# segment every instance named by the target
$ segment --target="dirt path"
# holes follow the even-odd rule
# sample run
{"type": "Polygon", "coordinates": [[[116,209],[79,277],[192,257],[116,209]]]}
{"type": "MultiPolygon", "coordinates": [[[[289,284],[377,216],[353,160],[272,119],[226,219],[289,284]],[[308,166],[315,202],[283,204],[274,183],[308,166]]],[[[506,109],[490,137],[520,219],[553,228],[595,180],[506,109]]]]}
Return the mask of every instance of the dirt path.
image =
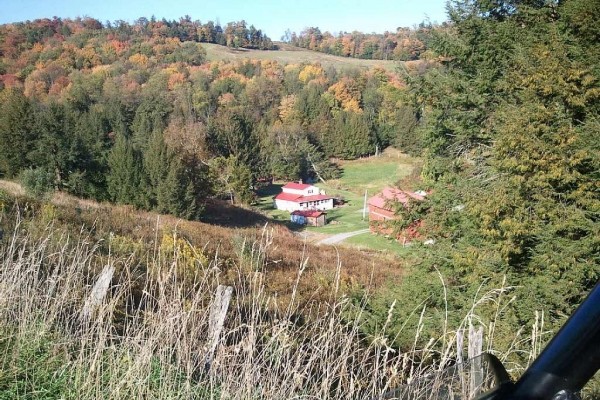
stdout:
{"type": "Polygon", "coordinates": [[[325,244],[331,245],[334,244],[341,242],[346,239],[350,237],[366,233],[370,231],[367,227],[366,229],[363,229],[351,232],[342,233],[334,235],[317,242],[318,245],[325,244]]]}

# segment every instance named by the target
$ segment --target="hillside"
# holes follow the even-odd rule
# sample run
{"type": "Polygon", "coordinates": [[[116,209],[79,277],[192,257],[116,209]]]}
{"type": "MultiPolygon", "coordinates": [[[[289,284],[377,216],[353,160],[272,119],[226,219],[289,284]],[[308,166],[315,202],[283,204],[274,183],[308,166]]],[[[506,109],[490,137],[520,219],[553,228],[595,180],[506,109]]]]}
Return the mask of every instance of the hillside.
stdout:
{"type": "MultiPolygon", "coordinates": [[[[128,399],[134,397],[165,399],[245,398],[248,390],[264,399],[279,399],[301,393],[325,398],[332,389],[344,398],[371,397],[401,377],[383,366],[397,361],[375,355],[382,346],[367,344],[345,316],[354,309],[346,295],[371,279],[368,270],[356,271],[376,259],[371,255],[335,249],[314,249],[281,227],[227,228],[136,211],[129,207],[117,207],[83,201],[64,195],[56,195],[50,204],[23,198],[15,198],[0,189],[0,300],[0,398],[40,398],[89,399],[128,399]],[[234,292],[226,319],[215,335],[211,306],[220,285],[230,285],[234,292]],[[345,382],[360,377],[374,385],[319,384],[313,379],[329,370],[345,382]],[[374,380],[372,361],[383,362],[374,380]],[[333,367],[342,361],[352,369],[333,367]]],[[[379,272],[399,273],[397,268],[378,259],[379,272]]],[[[4,187],[17,191],[17,186],[3,183],[4,187]]]]}
{"type": "Polygon", "coordinates": [[[213,198],[229,198],[238,205],[252,203],[256,182],[270,176],[283,179],[314,179],[317,172],[329,179],[340,174],[334,159],[356,159],[395,144],[419,143],[414,133],[415,117],[404,78],[394,70],[392,62],[384,63],[331,56],[282,45],[282,50],[261,50],[268,41],[257,31],[253,40],[244,23],[232,24],[219,36],[219,28],[186,20],[178,22],[140,20],[131,25],[123,22],[116,26],[87,18],[82,20],[44,19],[0,26],[0,37],[6,38],[2,48],[0,70],[0,139],[7,145],[0,148],[0,177],[19,178],[33,185],[57,188],[77,196],[120,203],[191,219],[201,219],[206,205],[213,198]]]}
{"type": "MultiPolygon", "coordinates": [[[[466,329],[437,325],[444,339],[428,339],[427,346],[395,352],[383,338],[395,333],[390,323],[394,306],[388,308],[388,323],[371,328],[372,336],[365,336],[361,325],[372,322],[363,315],[374,311],[364,297],[351,296],[361,285],[361,272],[347,268],[349,262],[373,263],[368,282],[369,296],[377,295],[381,276],[388,282],[399,272],[390,274],[384,260],[340,249],[329,259],[328,251],[303,244],[280,228],[226,228],[82,200],[62,194],[55,195],[51,204],[13,197],[0,190],[0,299],[10,299],[0,310],[0,393],[16,399],[32,393],[43,393],[46,398],[84,399],[140,397],[162,399],[244,398],[249,393],[264,400],[309,395],[325,399],[358,399],[378,397],[404,383],[421,378],[432,385],[445,384],[469,394],[463,375],[455,372],[439,374],[441,366],[453,363],[454,345],[466,329]],[[215,330],[214,308],[223,284],[230,285],[234,294],[226,305],[225,323],[215,330]],[[335,374],[335,381],[327,380],[327,374],[335,374]],[[287,263],[298,257],[296,266],[287,263]]],[[[488,305],[501,307],[511,301],[506,294],[508,287],[479,294],[462,323],[478,319],[488,305]]],[[[532,356],[543,332],[534,334],[531,344],[517,332],[510,350],[532,356]]],[[[435,317],[435,310],[423,310],[419,319],[435,317]]],[[[2,187],[18,192],[18,186],[2,182],[2,187]]],[[[416,342],[420,334],[409,331],[416,342]]],[[[519,372],[524,365],[511,364],[519,372]]],[[[404,390],[419,390],[419,385],[404,390]]]]}
{"type": "Polygon", "coordinates": [[[357,68],[361,69],[368,68],[380,67],[390,72],[395,72],[402,62],[387,60],[370,60],[346,57],[335,56],[301,48],[284,43],[277,42],[278,50],[264,50],[246,49],[240,48],[236,49],[211,43],[203,43],[202,45],[206,52],[208,61],[229,61],[252,60],[264,60],[275,61],[281,64],[299,64],[306,63],[310,64],[317,63],[325,67],[333,67],[340,70],[347,70],[357,68]]]}
{"type": "Polygon", "coordinates": [[[343,248],[321,247],[308,243],[286,226],[245,208],[231,206],[227,202],[215,200],[207,205],[207,222],[181,220],[172,216],[136,210],[128,206],[118,206],[76,198],[65,193],[55,193],[48,204],[40,203],[23,196],[23,191],[17,183],[0,180],[0,199],[5,216],[0,221],[0,228],[5,232],[10,232],[14,223],[12,205],[16,207],[30,207],[35,217],[52,225],[54,230],[70,235],[81,229],[89,235],[89,239],[114,243],[113,254],[127,256],[128,252],[135,251],[137,258],[155,249],[157,239],[164,241],[170,234],[179,237],[192,250],[208,260],[218,258],[226,277],[223,283],[233,283],[233,272],[241,253],[252,252],[256,243],[267,239],[270,243],[269,252],[265,254],[264,266],[270,275],[270,279],[264,283],[269,294],[278,296],[283,303],[289,300],[293,290],[290,283],[295,280],[300,266],[304,264],[308,273],[299,282],[298,297],[300,302],[329,299],[326,283],[335,277],[338,262],[343,265],[339,276],[342,294],[368,286],[375,288],[385,282],[400,280],[402,273],[402,264],[400,260],[372,251],[362,251],[343,248]],[[373,275],[372,263],[376,261],[378,268],[373,275]]]}

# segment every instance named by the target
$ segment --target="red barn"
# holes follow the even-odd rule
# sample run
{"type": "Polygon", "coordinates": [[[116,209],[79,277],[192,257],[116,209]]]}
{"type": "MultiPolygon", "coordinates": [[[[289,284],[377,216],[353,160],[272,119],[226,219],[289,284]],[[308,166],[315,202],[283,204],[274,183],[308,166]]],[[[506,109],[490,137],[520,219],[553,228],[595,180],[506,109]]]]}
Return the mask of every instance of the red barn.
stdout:
{"type": "Polygon", "coordinates": [[[379,193],[368,200],[369,214],[369,221],[381,221],[392,220],[397,218],[390,203],[399,202],[405,206],[408,206],[409,202],[412,200],[422,201],[425,196],[415,193],[401,190],[396,188],[386,187],[379,193]]]}

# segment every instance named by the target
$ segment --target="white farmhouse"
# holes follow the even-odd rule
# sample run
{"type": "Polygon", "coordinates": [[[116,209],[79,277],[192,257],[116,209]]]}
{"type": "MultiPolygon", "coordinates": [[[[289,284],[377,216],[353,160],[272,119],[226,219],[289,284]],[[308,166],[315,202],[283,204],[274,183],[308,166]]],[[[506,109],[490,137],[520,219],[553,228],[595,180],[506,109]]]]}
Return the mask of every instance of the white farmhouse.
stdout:
{"type": "Polygon", "coordinates": [[[275,204],[275,208],[291,212],[299,210],[324,210],[333,209],[333,197],[328,196],[321,192],[318,187],[308,184],[290,182],[283,186],[283,192],[274,197],[275,204]]]}

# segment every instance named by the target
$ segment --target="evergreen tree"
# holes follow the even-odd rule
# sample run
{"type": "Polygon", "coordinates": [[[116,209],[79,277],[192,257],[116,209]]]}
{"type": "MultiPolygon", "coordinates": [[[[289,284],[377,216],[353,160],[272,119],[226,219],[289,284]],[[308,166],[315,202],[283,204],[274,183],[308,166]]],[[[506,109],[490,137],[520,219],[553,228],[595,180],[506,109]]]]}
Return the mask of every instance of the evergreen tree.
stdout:
{"type": "MultiPolygon", "coordinates": [[[[435,39],[432,48],[443,56],[444,66],[429,72],[417,80],[416,95],[424,101],[420,104],[427,124],[424,130],[427,153],[425,175],[435,190],[430,198],[431,208],[425,222],[441,241],[429,262],[439,264],[440,257],[451,260],[442,268],[455,277],[457,286],[506,274],[516,281],[527,283],[531,293],[519,293],[528,300],[515,303],[512,310],[520,321],[526,320],[531,309],[550,308],[555,312],[548,322],[552,326],[580,300],[580,295],[600,278],[597,268],[600,224],[597,217],[600,206],[598,141],[590,139],[597,136],[597,121],[599,85],[593,70],[576,58],[589,45],[574,41],[567,21],[561,21],[554,6],[544,3],[456,1],[450,13],[456,29],[435,39]],[[449,243],[447,248],[443,243],[444,237],[449,243]]],[[[570,1],[560,5],[568,9],[570,1]]]]}
{"type": "Polygon", "coordinates": [[[74,195],[102,200],[107,198],[106,176],[108,171],[107,159],[107,155],[110,149],[110,142],[108,137],[109,125],[104,116],[102,110],[95,106],[91,106],[89,111],[83,113],[75,112],[74,135],[75,145],[79,147],[78,152],[79,156],[74,166],[76,170],[72,170],[69,176],[67,184],[67,190],[74,195]]]}
{"type": "Polygon", "coordinates": [[[213,144],[213,152],[225,158],[236,158],[236,164],[242,164],[247,167],[251,174],[251,181],[249,186],[252,186],[254,180],[263,173],[264,166],[260,157],[260,149],[261,145],[258,133],[251,121],[247,116],[242,113],[220,110],[209,128],[210,139],[213,144]]]}
{"type": "MultiPolygon", "coordinates": [[[[558,11],[579,9],[582,4],[575,0],[553,3],[533,1],[460,1],[451,2],[452,28],[436,34],[430,48],[439,57],[440,65],[411,80],[426,148],[424,178],[433,190],[423,205],[423,234],[437,239],[434,247],[418,250],[419,264],[400,287],[388,287],[389,292],[374,300],[368,307],[380,317],[393,301],[400,305],[399,316],[425,305],[434,312],[433,320],[457,321],[485,285],[512,285],[514,298],[502,311],[503,324],[497,324],[498,310],[482,308],[478,314],[479,319],[495,324],[494,346],[501,350],[511,348],[515,325],[527,328],[532,318],[532,310],[546,310],[545,328],[556,329],[581,298],[600,278],[600,218],[600,157],[597,120],[600,91],[596,70],[582,56],[591,43],[580,41],[582,32],[558,11]],[[445,277],[443,285],[433,289],[433,279],[439,273],[445,277]],[[415,295],[415,291],[426,291],[426,296],[415,295]],[[449,311],[435,316],[436,309],[449,311]]],[[[392,334],[401,334],[399,327],[405,324],[404,320],[390,323],[392,334]]],[[[432,330],[434,325],[426,321],[422,331],[432,330]]]]}
{"type": "Polygon", "coordinates": [[[154,133],[158,132],[162,133],[167,126],[168,117],[173,107],[167,97],[168,91],[165,74],[157,74],[148,81],[142,95],[142,101],[136,109],[132,124],[132,143],[137,150],[144,152],[154,133]]]}
{"type": "Polygon", "coordinates": [[[167,166],[167,174],[157,183],[156,194],[156,210],[163,213],[169,213],[178,216],[183,216],[187,208],[185,200],[187,185],[184,179],[184,168],[180,161],[176,159],[171,159],[167,166]]]}
{"type": "Polygon", "coordinates": [[[151,136],[145,152],[143,154],[143,169],[144,173],[141,180],[146,207],[152,209],[158,205],[158,192],[160,187],[163,183],[169,173],[170,167],[173,157],[165,145],[162,132],[154,132],[151,136]]]}
{"type": "Polygon", "coordinates": [[[30,165],[27,154],[33,149],[36,137],[32,129],[32,118],[31,107],[28,100],[20,90],[12,89],[5,89],[0,95],[0,144],[0,176],[13,177],[17,175],[20,171],[30,165]]]}
{"type": "Polygon", "coordinates": [[[252,175],[250,170],[246,165],[242,163],[234,156],[228,157],[218,157],[212,160],[210,168],[213,177],[214,191],[218,194],[227,196],[232,204],[240,203],[243,204],[248,204],[253,200],[252,185],[252,175]]]}
{"type": "Polygon", "coordinates": [[[29,154],[31,163],[37,167],[42,168],[54,175],[53,183],[56,189],[64,189],[69,172],[75,169],[74,165],[79,158],[81,149],[78,142],[74,137],[73,121],[67,113],[65,107],[57,103],[51,103],[48,105],[41,105],[36,109],[34,129],[37,140],[35,148],[29,154]]]}
{"type": "Polygon", "coordinates": [[[344,159],[354,159],[364,155],[373,154],[375,151],[375,141],[368,123],[363,115],[352,112],[342,111],[338,111],[327,135],[324,139],[323,145],[330,156],[337,157],[344,159]]]}
{"type": "Polygon", "coordinates": [[[109,172],[107,178],[107,188],[112,201],[123,204],[127,204],[140,205],[140,199],[139,193],[140,189],[141,163],[128,138],[121,134],[116,135],[115,143],[108,156],[108,160],[109,172]]]}

